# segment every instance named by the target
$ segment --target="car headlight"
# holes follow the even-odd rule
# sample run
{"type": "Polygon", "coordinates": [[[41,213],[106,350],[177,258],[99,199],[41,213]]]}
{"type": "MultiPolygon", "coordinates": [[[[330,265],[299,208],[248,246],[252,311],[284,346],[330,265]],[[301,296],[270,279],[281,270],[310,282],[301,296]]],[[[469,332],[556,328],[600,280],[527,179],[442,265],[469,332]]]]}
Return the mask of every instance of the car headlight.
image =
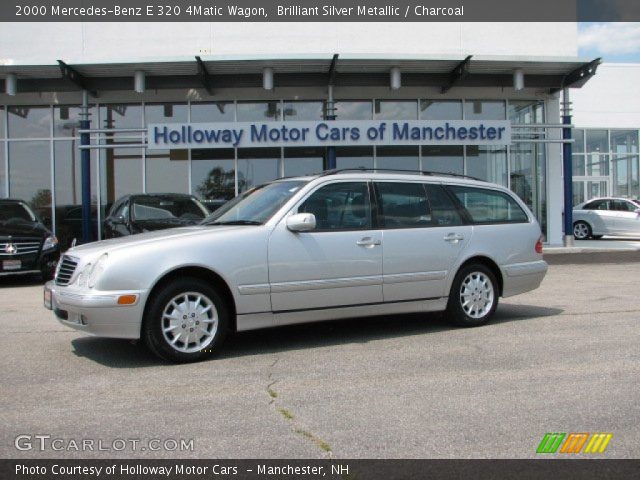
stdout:
{"type": "Polygon", "coordinates": [[[47,250],[55,248],[58,244],[58,239],[54,236],[48,236],[45,240],[43,246],[43,250],[47,250]]]}
{"type": "Polygon", "coordinates": [[[108,254],[104,253],[98,259],[95,263],[87,263],[82,269],[78,275],[76,282],[79,287],[87,287],[92,288],[96,285],[97,280],[104,270],[106,261],[108,257],[108,254]]]}
{"type": "Polygon", "coordinates": [[[105,268],[105,264],[108,257],[108,253],[102,254],[94,265],[88,277],[88,287],[92,289],[95,285],[99,277],[103,272],[105,268]]]}

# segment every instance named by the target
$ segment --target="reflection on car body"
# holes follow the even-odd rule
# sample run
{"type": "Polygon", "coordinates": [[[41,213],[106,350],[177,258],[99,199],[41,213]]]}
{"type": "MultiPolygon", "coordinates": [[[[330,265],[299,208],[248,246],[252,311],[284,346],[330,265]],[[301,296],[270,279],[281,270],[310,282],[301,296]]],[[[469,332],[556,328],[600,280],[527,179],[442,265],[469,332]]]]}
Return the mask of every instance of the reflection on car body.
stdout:
{"type": "Polygon", "coordinates": [[[458,325],[477,326],[486,323],[494,313],[500,296],[507,297],[538,288],[548,268],[542,258],[541,228],[523,202],[510,191],[496,185],[464,178],[362,172],[338,172],[279,180],[251,189],[222,206],[200,225],[98,242],[70,249],[61,259],[56,280],[45,285],[45,304],[66,325],[93,335],[143,340],[158,356],[175,361],[195,361],[216,352],[229,329],[238,331],[289,324],[352,317],[409,312],[447,311],[447,316],[458,325]]]}

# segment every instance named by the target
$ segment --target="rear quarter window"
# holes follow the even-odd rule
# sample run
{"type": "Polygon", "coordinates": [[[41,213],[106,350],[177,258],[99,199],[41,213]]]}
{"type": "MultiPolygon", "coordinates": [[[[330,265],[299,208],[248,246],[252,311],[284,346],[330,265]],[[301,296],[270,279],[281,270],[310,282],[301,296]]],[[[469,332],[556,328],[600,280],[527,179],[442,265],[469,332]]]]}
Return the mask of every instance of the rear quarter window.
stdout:
{"type": "Polygon", "coordinates": [[[454,186],[449,186],[448,188],[458,200],[467,213],[474,224],[513,223],[524,223],[529,221],[527,214],[520,206],[509,194],[495,190],[474,187],[454,186]]]}

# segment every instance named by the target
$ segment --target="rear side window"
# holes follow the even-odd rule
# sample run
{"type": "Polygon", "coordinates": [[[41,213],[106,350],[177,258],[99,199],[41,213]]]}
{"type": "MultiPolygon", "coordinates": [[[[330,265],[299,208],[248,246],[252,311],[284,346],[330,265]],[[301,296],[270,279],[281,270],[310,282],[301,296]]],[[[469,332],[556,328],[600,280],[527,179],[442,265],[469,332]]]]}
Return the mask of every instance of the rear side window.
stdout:
{"type": "Polygon", "coordinates": [[[503,192],[492,190],[479,188],[458,186],[449,186],[450,191],[454,194],[468,213],[473,223],[478,224],[505,223],[517,223],[528,222],[528,218],[525,212],[511,196],[503,192]]]}
{"type": "Polygon", "coordinates": [[[416,228],[430,226],[432,225],[432,218],[429,204],[423,184],[417,183],[409,183],[381,182],[376,184],[379,197],[379,211],[381,224],[385,228],[416,228]]]}
{"type": "Polygon", "coordinates": [[[425,184],[431,208],[431,213],[433,220],[433,225],[444,227],[458,226],[463,224],[462,219],[457,207],[442,186],[431,184],[425,184]]]}

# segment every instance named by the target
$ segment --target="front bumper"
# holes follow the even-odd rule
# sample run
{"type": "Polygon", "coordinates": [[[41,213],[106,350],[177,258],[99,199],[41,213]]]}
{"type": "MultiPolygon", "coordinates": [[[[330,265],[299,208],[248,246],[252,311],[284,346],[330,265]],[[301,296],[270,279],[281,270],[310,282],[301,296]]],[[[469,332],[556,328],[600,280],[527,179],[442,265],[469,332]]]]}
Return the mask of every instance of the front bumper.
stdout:
{"type": "Polygon", "coordinates": [[[134,339],[139,339],[145,299],[147,291],[139,291],[95,292],[64,287],[56,285],[54,281],[48,281],[44,287],[44,306],[55,313],[57,319],[64,325],[91,335],[104,337],[134,339]],[[135,303],[124,305],[117,303],[121,297],[135,295],[135,303]]]}

